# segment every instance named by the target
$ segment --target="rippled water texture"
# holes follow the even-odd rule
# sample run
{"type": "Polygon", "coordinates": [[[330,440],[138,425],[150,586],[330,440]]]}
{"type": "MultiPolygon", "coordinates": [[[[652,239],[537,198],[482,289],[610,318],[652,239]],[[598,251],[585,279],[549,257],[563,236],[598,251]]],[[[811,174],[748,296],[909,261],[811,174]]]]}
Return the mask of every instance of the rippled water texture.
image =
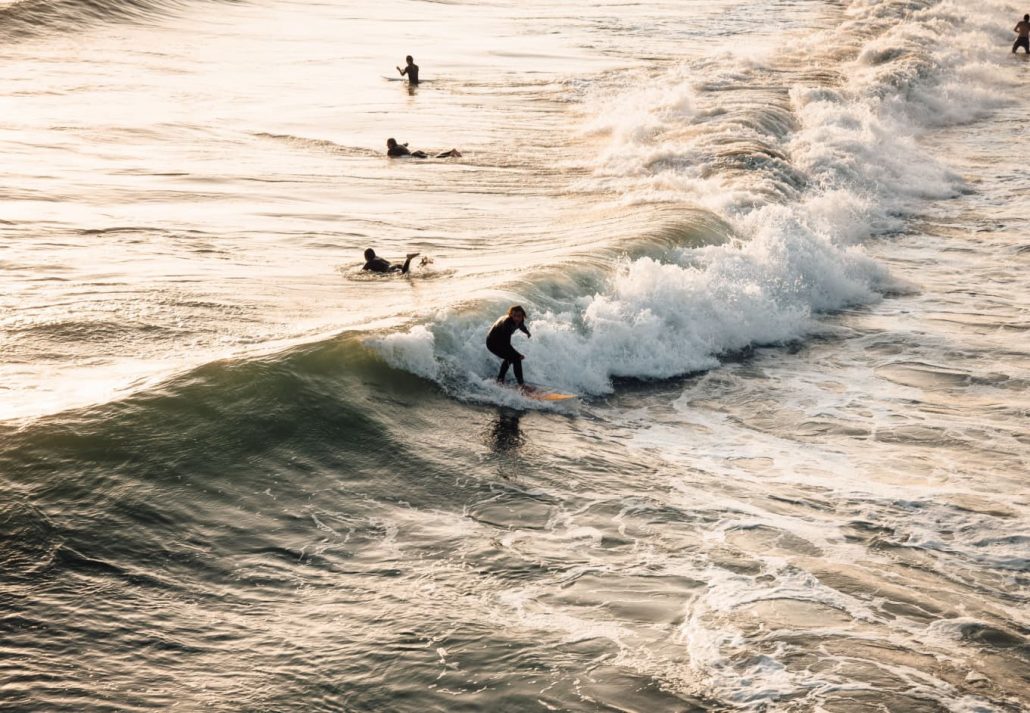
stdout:
{"type": "Polygon", "coordinates": [[[1030,291],[1025,160],[1028,64],[1008,54],[1015,11],[999,1],[543,3],[68,2],[0,2],[0,198],[0,709],[23,711],[569,711],[1014,712],[1030,708],[1030,504],[1027,500],[1030,291]],[[530,381],[579,395],[571,404],[541,404],[493,382],[498,363],[484,348],[485,329],[512,303],[526,305],[532,338],[515,335],[530,381]],[[360,272],[365,247],[393,260],[415,250],[431,260],[401,278],[360,272]],[[388,160],[386,137],[432,152],[459,147],[462,158],[388,160]],[[393,69],[412,53],[425,82],[410,88],[393,69]]]}

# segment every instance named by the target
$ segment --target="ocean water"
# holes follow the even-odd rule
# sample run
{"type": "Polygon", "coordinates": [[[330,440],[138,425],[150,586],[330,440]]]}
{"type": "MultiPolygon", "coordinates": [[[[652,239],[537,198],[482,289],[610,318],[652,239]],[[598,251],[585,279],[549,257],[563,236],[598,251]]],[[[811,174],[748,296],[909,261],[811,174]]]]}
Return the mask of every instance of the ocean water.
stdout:
{"type": "Polygon", "coordinates": [[[1022,7],[1000,0],[738,0],[499,2],[244,0],[14,0],[0,3],[0,711],[765,711],[978,713],[1030,710],[1030,285],[1029,62],[1008,52],[1022,7]],[[485,329],[514,302],[526,306],[532,338],[516,335],[529,380],[580,395],[572,404],[544,405],[493,383],[498,361],[484,350],[485,329]],[[365,247],[394,260],[411,251],[431,259],[404,277],[362,274],[365,247]],[[460,148],[462,158],[388,160],[386,137],[432,152],[460,148]],[[410,88],[393,69],[412,53],[424,83],[410,88]]]}

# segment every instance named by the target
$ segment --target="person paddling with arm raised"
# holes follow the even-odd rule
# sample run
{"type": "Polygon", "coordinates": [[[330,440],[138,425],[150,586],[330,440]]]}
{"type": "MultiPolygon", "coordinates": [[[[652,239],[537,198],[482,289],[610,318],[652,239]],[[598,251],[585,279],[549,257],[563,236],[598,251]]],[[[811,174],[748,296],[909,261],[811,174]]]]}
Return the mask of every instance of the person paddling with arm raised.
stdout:
{"type": "Polygon", "coordinates": [[[491,327],[486,340],[487,349],[496,356],[502,359],[500,370],[497,377],[497,382],[503,385],[509,366],[514,366],[514,373],[519,387],[525,387],[521,362],[525,357],[511,346],[511,339],[515,331],[519,330],[531,338],[531,334],[525,324],[526,313],[522,305],[511,306],[506,315],[498,319],[491,327]]]}
{"type": "Polygon", "coordinates": [[[407,75],[410,86],[419,84],[419,67],[413,61],[413,57],[409,55],[410,56],[406,56],[406,66],[402,69],[400,66],[396,67],[401,76],[407,75]]]}

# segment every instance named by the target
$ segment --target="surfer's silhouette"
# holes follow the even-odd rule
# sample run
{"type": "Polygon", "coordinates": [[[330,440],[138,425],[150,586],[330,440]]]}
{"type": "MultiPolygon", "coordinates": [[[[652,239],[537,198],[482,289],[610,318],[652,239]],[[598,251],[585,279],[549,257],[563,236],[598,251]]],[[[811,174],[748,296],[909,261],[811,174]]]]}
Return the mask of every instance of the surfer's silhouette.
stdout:
{"type": "Polygon", "coordinates": [[[406,275],[409,271],[411,260],[420,254],[418,252],[408,253],[403,265],[394,264],[381,257],[377,256],[372,248],[369,248],[364,251],[364,256],[366,261],[362,269],[368,271],[379,273],[391,273],[398,272],[406,275]]]}
{"type": "Polygon", "coordinates": [[[418,65],[414,64],[412,56],[408,55],[406,58],[406,65],[403,69],[400,67],[396,67],[401,76],[407,75],[409,83],[409,85],[419,85],[419,69],[418,65]]]}
{"type": "MultiPolygon", "coordinates": [[[[420,150],[411,151],[408,147],[407,143],[400,144],[393,138],[388,138],[386,142],[387,148],[387,155],[392,158],[408,156],[415,158],[428,158],[428,154],[420,150]]],[[[452,149],[435,155],[435,158],[461,157],[462,154],[456,149],[452,149]]]]}
{"type": "Polygon", "coordinates": [[[1012,53],[1015,54],[1018,48],[1023,47],[1025,54],[1030,54],[1030,14],[1025,14],[1023,18],[1013,29],[1017,34],[1017,38],[1012,48],[1012,53]]]}
{"type": "Polygon", "coordinates": [[[503,385],[509,366],[513,366],[516,379],[519,386],[524,387],[523,371],[521,362],[525,357],[511,346],[511,338],[515,330],[520,330],[531,338],[531,334],[525,324],[526,313],[523,307],[519,305],[511,306],[506,315],[500,318],[492,325],[486,340],[487,347],[490,352],[502,359],[500,370],[497,377],[497,382],[503,385]]]}

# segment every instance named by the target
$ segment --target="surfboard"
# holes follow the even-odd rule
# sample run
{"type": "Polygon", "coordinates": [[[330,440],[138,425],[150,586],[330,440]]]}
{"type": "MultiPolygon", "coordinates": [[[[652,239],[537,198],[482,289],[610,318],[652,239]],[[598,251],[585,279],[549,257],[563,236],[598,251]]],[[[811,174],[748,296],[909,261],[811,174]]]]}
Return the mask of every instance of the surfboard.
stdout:
{"type": "Polygon", "coordinates": [[[533,392],[526,394],[529,398],[540,401],[558,402],[570,400],[578,398],[577,395],[557,392],[537,393],[533,392]]]}
{"type": "Polygon", "coordinates": [[[525,397],[539,401],[546,401],[550,402],[565,401],[577,398],[577,395],[565,393],[554,390],[549,387],[536,385],[527,385],[521,388],[515,386],[513,387],[521,392],[525,397]]]}

